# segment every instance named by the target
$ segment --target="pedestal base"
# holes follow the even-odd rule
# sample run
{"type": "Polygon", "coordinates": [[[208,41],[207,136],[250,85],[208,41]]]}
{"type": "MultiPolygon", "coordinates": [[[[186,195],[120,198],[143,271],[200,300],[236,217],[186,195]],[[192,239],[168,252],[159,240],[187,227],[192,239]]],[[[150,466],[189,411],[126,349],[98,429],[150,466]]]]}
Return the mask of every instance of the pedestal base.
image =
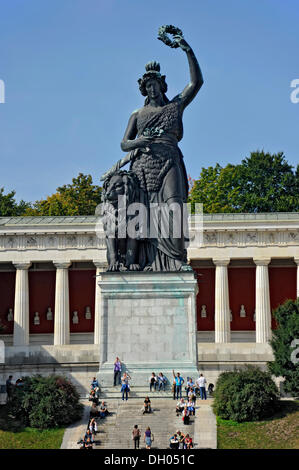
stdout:
{"type": "Polygon", "coordinates": [[[109,386],[113,384],[113,365],[117,355],[123,363],[123,371],[127,370],[132,378],[131,385],[147,385],[152,371],[157,374],[161,371],[172,385],[172,370],[179,371],[186,381],[187,376],[191,376],[196,379],[197,371],[196,312],[196,304],[197,282],[193,272],[165,273],[125,272],[127,273],[103,273],[99,282],[101,290],[102,302],[100,328],[100,360],[99,381],[104,386],[109,386]]]}

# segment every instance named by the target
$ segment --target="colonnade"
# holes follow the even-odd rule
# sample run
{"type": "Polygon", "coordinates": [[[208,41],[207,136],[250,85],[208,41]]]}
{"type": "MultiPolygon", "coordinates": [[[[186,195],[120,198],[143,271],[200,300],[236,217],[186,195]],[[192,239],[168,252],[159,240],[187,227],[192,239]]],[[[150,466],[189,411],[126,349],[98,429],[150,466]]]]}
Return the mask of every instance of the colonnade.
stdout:
{"type": "MultiPolygon", "coordinates": [[[[71,264],[69,260],[63,261],[52,261],[56,268],[55,303],[54,332],[54,345],[64,345],[70,343],[70,322],[68,269],[71,264]]],[[[216,268],[215,277],[215,343],[229,343],[231,339],[228,273],[229,258],[215,259],[212,260],[216,268]]],[[[16,269],[13,346],[25,346],[29,344],[29,291],[28,272],[31,262],[13,263],[16,269]]],[[[256,296],[255,300],[256,312],[256,343],[267,343],[271,338],[271,313],[268,266],[271,260],[270,258],[253,259],[256,266],[256,296]]],[[[94,343],[99,345],[100,331],[101,291],[96,281],[95,286],[95,312],[94,343]]],[[[96,268],[96,280],[106,268],[106,264],[101,261],[93,261],[96,268]]],[[[294,260],[297,264],[297,295],[299,298],[299,258],[294,260]]]]}

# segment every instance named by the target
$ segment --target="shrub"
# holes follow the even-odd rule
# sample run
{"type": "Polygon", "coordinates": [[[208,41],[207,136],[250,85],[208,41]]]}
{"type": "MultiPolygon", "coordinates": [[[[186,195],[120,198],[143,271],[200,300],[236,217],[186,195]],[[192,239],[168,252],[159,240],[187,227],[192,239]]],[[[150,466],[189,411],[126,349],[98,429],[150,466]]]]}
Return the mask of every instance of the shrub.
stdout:
{"type": "Polygon", "coordinates": [[[273,331],[273,337],[270,343],[271,344],[274,356],[274,361],[268,364],[269,371],[276,376],[282,376],[285,380],[283,384],[284,390],[296,396],[299,396],[299,360],[294,361],[294,357],[292,360],[292,354],[297,352],[293,349],[296,345],[292,347],[293,341],[295,340],[299,340],[299,299],[295,300],[288,300],[277,308],[273,313],[278,325],[276,330],[273,331]]]}
{"type": "Polygon", "coordinates": [[[250,421],[257,421],[273,415],[279,406],[279,397],[278,390],[270,374],[256,367],[249,366],[244,369],[221,373],[216,384],[216,388],[214,396],[215,398],[213,406],[216,415],[224,419],[228,419],[239,422],[250,421]]]}
{"type": "Polygon", "coordinates": [[[67,425],[81,418],[83,407],[79,400],[79,395],[74,386],[69,380],[61,376],[52,375],[47,377],[43,377],[39,376],[27,377],[23,378],[24,385],[15,388],[12,401],[9,405],[9,412],[18,419],[22,420],[25,425],[41,429],[45,429],[67,425]]]}

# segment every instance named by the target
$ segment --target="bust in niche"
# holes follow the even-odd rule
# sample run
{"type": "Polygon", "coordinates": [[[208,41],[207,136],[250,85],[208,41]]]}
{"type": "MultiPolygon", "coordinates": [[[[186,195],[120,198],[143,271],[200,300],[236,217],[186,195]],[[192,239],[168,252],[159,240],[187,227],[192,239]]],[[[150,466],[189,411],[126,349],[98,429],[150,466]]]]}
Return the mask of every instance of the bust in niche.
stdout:
{"type": "Polygon", "coordinates": [[[73,324],[77,324],[79,323],[78,312],[79,311],[74,311],[73,313],[72,322],[73,324]]]}
{"type": "Polygon", "coordinates": [[[86,319],[90,320],[91,318],[91,310],[89,306],[87,306],[85,310],[85,319],[86,319]]]}
{"type": "Polygon", "coordinates": [[[47,321],[48,320],[50,321],[53,320],[53,315],[52,311],[50,307],[49,306],[46,314],[47,321]]]}
{"type": "Polygon", "coordinates": [[[203,304],[201,310],[201,318],[206,318],[207,316],[206,305],[203,304]]]}
{"type": "Polygon", "coordinates": [[[12,320],[13,322],[13,312],[12,308],[9,308],[8,314],[7,317],[7,321],[11,322],[12,320]]]}
{"type": "Polygon", "coordinates": [[[245,318],[246,316],[246,312],[245,307],[242,303],[240,310],[240,317],[245,318]]]}
{"type": "Polygon", "coordinates": [[[254,309],[253,320],[255,323],[256,321],[256,312],[254,309]]]}
{"type": "Polygon", "coordinates": [[[230,322],[232,322],[233,318],[232,311],[230,308],[230,322]]]}
{"type": "Polygon", "coordinates": [[[39,314],[38,312],[35,312],[34,317],[34,322],[33,320],[34,325],[40,325],[40,321],[39,314]]]}

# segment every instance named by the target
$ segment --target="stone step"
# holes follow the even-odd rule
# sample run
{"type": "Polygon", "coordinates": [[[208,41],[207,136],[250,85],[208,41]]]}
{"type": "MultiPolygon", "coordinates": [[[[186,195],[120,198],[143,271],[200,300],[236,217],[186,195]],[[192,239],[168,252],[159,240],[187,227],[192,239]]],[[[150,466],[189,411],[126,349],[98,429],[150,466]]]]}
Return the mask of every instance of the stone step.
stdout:
{"type": "MultiPolygon", "coordinates": [[[[142,414],[143,399],[137,398],[132,398],[124,402],[118,397],[118,399],[107,400],[108,408],[111,414],[104,419],[98,419],[98,432],[96,436],[96,443],[93,449],[134,449],[134,444],[131,438],[131,433],[136,423],[141,431],[140,448],[145,448],[143,437],[146,427],[150,426],[155,438],[152,448],[169,449],[169,437],[179,428],[185,434],[189,433],[193,440],[195,448],[216,448],[217,444],[216,435],[216,419],[212,412],[211,407],[212,400],[201,401],[197,400],[196,411],[196,415],[191,417],[189,426],[185,426],[182,421],[181,416],[176,417],[175,408],[177,402],[161,396],[152,400],[153,413],[147,414],[142,414]]],[[[89,412],[91,403],[83,400],[85,407],[84,417],[78,425],[73,425],[67,430],[69,438],[64,439],[64,448],[79,448],[77,441],[84,436],[86,430],[89,412]]]]}
{"type": "MultiPolygon", "coordinates": [[[[98,428],[99,432],[95,438],[100,442],[93,448],[98,449],[130,449],[134,448],[134,444],[131,438],[131,433],[136,423],[141,431],[140,448],[146,448],[143,441],[144,431],[149,425],[155,437],[152,448],[169,449],[169,437],[178,429],[193,436],[195,418],[192,417],[188,426],[184,426],[181,416],[177,417],[175,411],[176,401],[171,400],[167,397],[158,397],[152,400],[153,413],[143,415],[141,411],[145,394],[142,392],[142,399],[136,398],[129,398],[129,400],[124,402],[118,398],[117,400],[111,400],[111,410],[113,414],[110,415],[103,420],[98,420],[98,428]]],[[[145,390],[140,387],[139,391],[145,392],[145,390]]]]}
{"type": "MultiPolygon", "coordinates": [[[[152,391],[151,393],[147,387],[132,387],[128,395],[129,399],[132,398],[142,398],[144,399],[147,395],[150,399],[155,398],[164,398],[173,399],[173,393],[171,390],[161,391],[152,391]]],[[[120,387],[113,387],[109,388],[100,388],[100,400],[103,399],[107,400],[110,399],[118,399],[122,398],[122,392],[120,391],[120,387]]],[[[185,391],[182,391],[182,398],[187,399],[185,391]]],[[[82,398],[89,398],[89,393],[83,395],[82,398]]],[[[201,398],[198,395],[197,400],[201,398]]],[[[211,397],[206,397],[209,398],[211,397]]]]}

